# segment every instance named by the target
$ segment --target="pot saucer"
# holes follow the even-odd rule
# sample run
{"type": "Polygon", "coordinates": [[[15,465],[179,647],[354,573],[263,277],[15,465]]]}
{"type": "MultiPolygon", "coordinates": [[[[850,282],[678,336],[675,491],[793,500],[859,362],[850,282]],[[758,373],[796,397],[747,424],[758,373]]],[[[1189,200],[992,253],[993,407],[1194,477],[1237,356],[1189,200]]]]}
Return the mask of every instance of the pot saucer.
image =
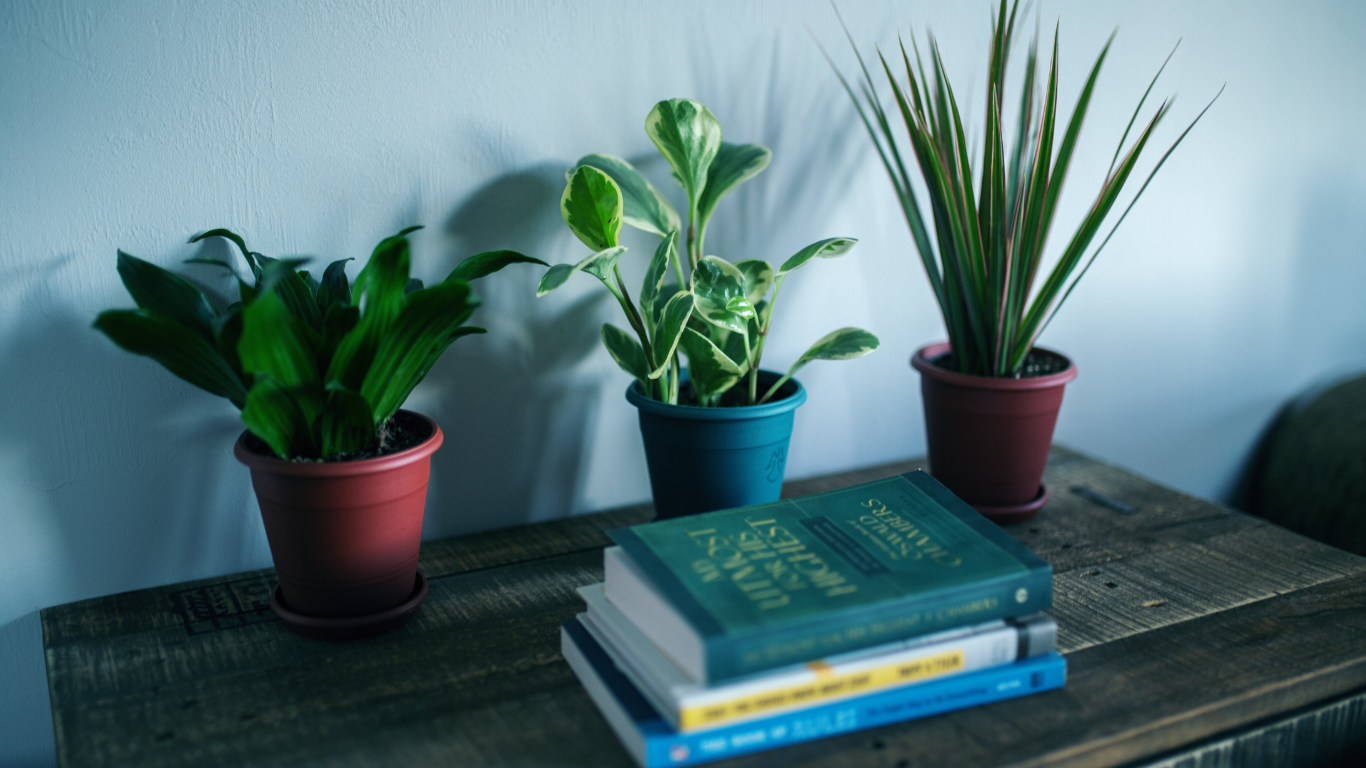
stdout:
{"type": "Polygon", "coordinates": [[[338,640],[358,638],[382,633],[400,626],[410,619],[429,593],[429,582],[419,570],[416,576],[414,590],[407,600],[395,607],[369,615],[346,617],[317,617],[296,613],[285,603],[279,585],[271,592],[270,607],[277,617],[290,629],[302,635],[321,639],[338,640]]]}
{"type": "Polygon", "coordinates": [[[1015,505],[998,505],[970,504],[974,509],[993,522],[1002,525],[1023,522],[1032,518],[1042,509],[1049,499],[1049,494],[1044,484],[1040,484],[1038,492],[1032,500],[1023,504],[1015,505]]]}

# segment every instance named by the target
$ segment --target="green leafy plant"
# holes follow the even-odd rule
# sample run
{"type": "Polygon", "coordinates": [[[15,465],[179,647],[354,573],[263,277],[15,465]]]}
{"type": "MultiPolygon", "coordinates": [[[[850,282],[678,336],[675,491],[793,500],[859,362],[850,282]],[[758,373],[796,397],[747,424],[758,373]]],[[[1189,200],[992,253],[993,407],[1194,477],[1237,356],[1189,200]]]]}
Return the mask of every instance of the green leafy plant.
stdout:
{"type": "Polygon", "coordinates": [[[716,407],[733,387],[748,382],[741,404],[766,403],[790,377],[812,360],[839,360],[860,357],[878,348],[876,336],[858,328],[840,328],[817,341],[766,392],[758,393],[758,372],[777,297],[788,275],[815,258],[835,258],[848,252],[856,242],[853,238],[832,238],[813,243],[786,260],[777,270],[764,260],[748,259],[733,263],[703,251],[708,224],[721,198],[768,167],[772,152],[761,145],[723,143],[719,122],[705,106],[684,98],[656,103],[646,120],[645,131],[672,168],[672,175],[686,196],[688,215],[686,230],[675,207],[633,166],[622,158],[601,154],[586,155],[568,173],[560,210],[569,229],[594,253],[576,263],[551,266],[540,282],[538,297],[561,287],[574,273],[585,272],[599,279],[619,302],[635,335],[609,323],[600,330],[604,345],[621,368],[635,377],[648,397],[677,405],[682,377],[680,351],[688,358],[688,376],[697,404],[716,407]],[[617,262],[628,250],[619,243],[623,223],[660,237],[636,300],[631,297],[617,262]]]}
{"type": "Polygon", "coordinates": [[[223,228],[196,235],[191,243],[218,236],[232,241],[250,269],[251,281],[241,278],[230,261],[195,257],[188,262],[218,265],[237,276],[240,300],[218,310],[200,288],[176,274],[119,250],[116,268],[138,309],[102,311],[94,325],[125,350],[153,358],[177,376],[238,406],[248,429],[283,459],[344,459],[350,454],[384,449],[394,414],[455,338],[485,330],[463,324],[481,303],[468,282],[518,262],[545,263],[509,250],[488,252],[466,258],[439,284],[427,287],[409,275],[411,227],[381,241],[353,284],[347,280],[345,259],[330,263],[320,279],[298,268],[306,259],[273,259],[248,249],[242,237],[223,228]]]}
{"type": "Polygon", "coordinates": [[[934,227],[928,227],[893,127],[876,94],[876,85],[861,55],[857,55],[863,76],[858,93],[830,61],[860,115],[893,184],[946,325],[954,364],[961,373],[997,377],[1019,376],[1036,341],[1166,160],[1208,109],[1212,100],[1164,153],[1094,252],[1085,256],[1173,100],[1165,99],[1126,150],[1123,146],[1166,63],[1157,72],[1135,109],[1096,197],[1041,286],[1033,290],[1076,143],[1113,35],[1098,55],[1063,133],[1057,133],[1058,41],[1056,29],[1042,98],[1038,90],[1038,36],[1029,44],[1012,148],[1007,155],[1004,85],[1019,14],[1018,0],[1009,6],[1002,0],[994,18],[986,81],[985,123],[979,164],[968,144],[955,94],[946,77],[937,42],[929,36],[929,75],[913,37],[914,63],[901,44],[906,84],[901,83],[880,50],[877,56],[889,83],[926,191],[934,227]]]}

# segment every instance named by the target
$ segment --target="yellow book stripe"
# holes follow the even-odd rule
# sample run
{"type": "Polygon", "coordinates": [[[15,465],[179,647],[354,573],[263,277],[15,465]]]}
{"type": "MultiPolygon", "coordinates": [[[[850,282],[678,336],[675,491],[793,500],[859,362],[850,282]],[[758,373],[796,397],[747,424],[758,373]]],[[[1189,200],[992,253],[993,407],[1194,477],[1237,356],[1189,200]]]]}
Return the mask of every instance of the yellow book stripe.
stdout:
{"type": "Polygon", "coordinates": [[[964,663],[963,650],[952,650],[937,655],[837,676],[825,662],[813,662],[808,665],[816,674],[818,679],[784,688],[744,695],[731,700],[683,708],[680,713],[680,731],[717,724],[768,710],[832,699],[938,676],[963,669],[964,663]]]}

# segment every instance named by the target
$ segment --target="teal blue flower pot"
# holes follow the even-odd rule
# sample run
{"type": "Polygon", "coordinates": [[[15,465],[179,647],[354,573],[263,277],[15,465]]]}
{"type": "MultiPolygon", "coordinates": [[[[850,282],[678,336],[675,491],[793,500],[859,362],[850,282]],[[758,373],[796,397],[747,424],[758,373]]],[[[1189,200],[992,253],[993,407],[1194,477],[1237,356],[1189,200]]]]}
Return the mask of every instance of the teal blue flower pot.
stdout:
{"type": "MultiPolygon", "coordinates": [[[[779,499],[796,408],[806,401],[806,392],[799,382],[790,378],[769,403],[753,406],[708,408],[664,403],[644,396],[638,382],[633,382],[625,394],[629,402],[638,408],[657,520],[774,501],[779,499]]],[[[782,374],[760,370],[758,391],[763,394],[782,374]]]]}

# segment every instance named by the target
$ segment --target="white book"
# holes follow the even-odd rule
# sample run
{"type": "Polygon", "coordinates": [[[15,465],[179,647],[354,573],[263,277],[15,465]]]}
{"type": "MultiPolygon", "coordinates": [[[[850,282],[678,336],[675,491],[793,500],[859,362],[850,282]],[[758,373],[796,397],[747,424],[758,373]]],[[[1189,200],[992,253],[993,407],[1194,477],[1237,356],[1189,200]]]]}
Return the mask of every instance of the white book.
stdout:
{"type": "Polygon", "coordinates": [[[578,619],[618,667],[668,723],[679,732],[702,731],[952,675],[983,669],[1054,650],[1057,623],[1041,613],[1008,622],[999,620],[900,641],[734,679],[709,686],[692,678],[665,654],[607,598],[601,583],[578,588],[589,607],[578,619]]]}

